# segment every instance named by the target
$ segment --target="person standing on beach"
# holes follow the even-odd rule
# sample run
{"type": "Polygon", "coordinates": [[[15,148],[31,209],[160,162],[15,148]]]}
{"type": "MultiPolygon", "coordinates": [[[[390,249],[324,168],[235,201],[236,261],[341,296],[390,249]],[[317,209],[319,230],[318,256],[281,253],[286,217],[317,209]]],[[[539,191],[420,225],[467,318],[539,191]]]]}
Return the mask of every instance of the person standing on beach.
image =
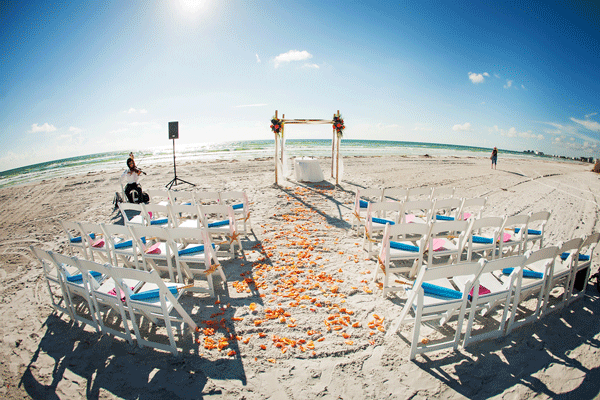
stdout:
{"type": "Polygon", "coordinates": [[[497,152],[497,147],[494,147],[490,158],[492,163],[491,168],[496,169],[497,160],[498,150],[497,152]]]}

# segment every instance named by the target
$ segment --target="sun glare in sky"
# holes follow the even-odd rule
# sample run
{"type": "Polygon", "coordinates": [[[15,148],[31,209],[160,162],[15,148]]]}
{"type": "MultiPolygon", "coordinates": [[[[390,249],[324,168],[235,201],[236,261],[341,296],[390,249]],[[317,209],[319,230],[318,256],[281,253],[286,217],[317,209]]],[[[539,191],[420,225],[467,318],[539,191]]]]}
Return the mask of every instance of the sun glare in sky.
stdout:
{"type": "Polygon", "coordinates": [[[202,12],[205,7],[206,0],[180,0],[177,2],[179,6],[184,13],[189,14],[196,14],[202,12]]]}

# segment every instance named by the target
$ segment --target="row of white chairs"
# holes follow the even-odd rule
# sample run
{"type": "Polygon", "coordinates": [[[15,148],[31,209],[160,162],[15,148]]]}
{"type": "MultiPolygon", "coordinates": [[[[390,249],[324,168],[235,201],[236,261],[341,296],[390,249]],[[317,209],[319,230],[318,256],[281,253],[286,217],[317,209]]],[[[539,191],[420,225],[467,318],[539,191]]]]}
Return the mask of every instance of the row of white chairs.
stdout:
{"type": "Polygon", "coordinates": [[[251,231],[250,210],[250,204],[246,193],[242,191],[180,191],[170,190],[150,189],[146,191],[150,198],[149,203],[162,206],[191,205],[199,206],[218,205],[227,205],[233,208],[234,214],[243,225],[243,232],[247,234],[247,224],[251,231]]]}
{"type": "Polygon", "coordinates": [[[181,305],[179,299],[186,290],[186,285],[179,283],[165,283],[154,270],[146,271],[114,266],[108,263],[103,264],[47,251],[31,246],[33,252],[41,262],[52,304],[56,310],[67,314],[75,321],[90,325],[100,332],[122,338],[132,344],[134,340],[130,326],[135,334],[135,340],[140,347],[148,346],[168,351],[177,356],[178,352],[173,333],[173,324],[177,324],[179,334],[183,335],[183,327],[186,323],[192,332],[197,330],[197,325],[181,305]],[[164,323],[168,340],[156,341],[157,332],[155,328],[150,327],[150,322],[156,324],[160,321],[164,323]],[[143,318],[149,326],[144,329],[143,318]]]}
{"type": "Polygon", "coordinates": [[[481,214],[487,201],[487,198],[481,198],[463,199],[454,198],[450,199],[430,200],[395,201],[374,202],[368,203],[365,219],[363,237],[363,249],[367,244],[369,255],[371,255],[373,238],[377,233],[381,233],[387,223],[391,224],[416,223],[428,223],[438,221],[443,221],[466,220],[472,218],[481,218],[481,214]]]}
{"type": "Polygon", "coordinates": [[[226,277],[218,258],[220,246],[212,241],[209,232],[203,228],[169,228],[157,226],[129,226],[61,221],[63,228],[67,234],[67,243],[73,254],[73,250],[80,251],[86,260],[95,261],[96,256],[103,262],[134,269],[151,270],[166,274],[171,282],[183,283],[185,278],[192,281],[199,277],[207,279],[208,289],[194,285],[189,291],[204,292],[214,296],[213,274],[218,273],[221,278],[221,283],[225,285],[226,277]]]}
{"type": "MultiPolygon", "coordinates": [[[[170,205],[119,203],[119,207],[125,226],[159,226],[173,228],[204,228],[214,237],[230,238],[231,244],[231,255],[235,255],[235,243],[241,245],[239,238],[240,233],[248,233],[245,229],[241,231],[238,226],[233,207],[228,205],[198,205],[182,204],[170,205]]],[[[244,225],[250,218],[245,218],[244,225]]]]}
{"type": "Polygon", "coordinates": [[[387,334],[396,333],[402,324],[413,323],[410,359],[421,353],[451,347],[456,350],[459,345],[466,346],[484,339],[494,338],[510,333],[514,328],[537,320],[552,311],[560,309],[575,300],[583,297],[590,272],[593,253],[600,239],[600,233],[594,233],[585,237],[572,239],[557,246],[544,247],[536,251],[531,250],[522,255],[517,255],[489,261],[483,258],[478,261],[444,265],[440,267],[428,266],[421,269],[414,284],[406,286],[407,300],[399,316],[387,334]],[[455,332],[452,337],[433,341],[419,339],[421,322],[435,320],[443,327],[453,316],[457,316],[455,332]],[[485,325],[478,334],[472,330],[476,313],[486,315],[502,306],[500,321],[494,330],[485,325]],[[533,298],[537,299],[534,309],[525,311],[522,303],[533,298]],[[550,302],[550,293],[556,288],[561,288],[560,299],[550,302]],[[583,288],[575,288],[576,277],[582,272],[584,276],[583,288]],[[466,329],[463,335],[462,328],[466,320],[466,329]]]}
{"type": "Polygon", "coordinates": [[[380,218],[386,218],[388,213],[393,221],[398,223],[411,222],[424,222],[435,219],[444,220],[467,219],[471,217],[481,217],[487,202],[487,198],[452,198],[448,199],[443,199],[401,200],[403,201],[390,200],[375,202],[360,202],[358,207],[353,212],[353,223],[352,227],[356,226],[360,234],[360,228],[367,225],[369,216],[380,218]]]}
{"type": "MultiPolygon", "coordinates": [[[[440,221],[430,221],[426,223],[405,223],[397,224],[388,222],[383,226],[384,232],[379,246],[378,261],[379,265],[374,274],[375,281],[383,269],[383,292],[384,296],[390,291],[401,289],[403,287],[394,285],[396,274],[404,274],[410,279],[414,279],[424,264],[431,267],[446,264],[455,264],[464,260],[471,261],[474,255],[489,259],[500,258],[513,255],[523,255],[531,244],[531,250],[537,243],[541,249],[544,245],[545,226],[551,214],[547,210],[535,213],[503,217],[472,218],[468,220],[440,221]],[[402,262],[397,267],[393,262],[402,262]],[[433,264],[437,260],[441,260],[441,263],[433,264]]],[[[369,245],[374,239],[367,238],[369,245]]]]}

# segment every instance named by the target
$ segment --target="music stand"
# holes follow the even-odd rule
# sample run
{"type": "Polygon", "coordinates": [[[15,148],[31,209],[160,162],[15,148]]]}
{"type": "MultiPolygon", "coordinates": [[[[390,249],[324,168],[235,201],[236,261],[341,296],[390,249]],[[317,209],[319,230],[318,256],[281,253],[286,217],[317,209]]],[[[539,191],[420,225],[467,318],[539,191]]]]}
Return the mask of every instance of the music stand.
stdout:
{"type": "Polygon", "coordinates": [[[188,185],[196,186],[196,185],[186,181],[177,177],[176,169],[175,150],[175,139],[179,138],[178,129],[178,121],[173,122],[169,122],[169,138],[173,140],[173,155],[174,173],[174,177],[165,187],[170,190],[173,185],[177,185],[178,182],[183,183],[190,184],[188,185]]]}

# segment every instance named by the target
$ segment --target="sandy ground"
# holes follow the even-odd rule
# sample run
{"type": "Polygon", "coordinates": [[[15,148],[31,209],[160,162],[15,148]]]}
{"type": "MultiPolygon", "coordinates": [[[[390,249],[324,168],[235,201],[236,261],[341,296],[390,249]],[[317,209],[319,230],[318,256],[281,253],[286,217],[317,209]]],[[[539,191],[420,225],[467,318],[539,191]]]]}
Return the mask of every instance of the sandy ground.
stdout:
{"type": "MultiPolygon", "coordinates": [[[[547,210],[553,213],[547,227],[546,243],[552,244],[599,230],[600,179],[588,165],[542,160],[501,160],[497,170],[491,170],[488,158],[360,157],[345,159],[345,177],[337,188],[331,178],[316,184],[282,182],[275,187],[272,159],[184,164],[178,166],[179,177],[197,184],[199,190],[246,190],[251,202],[253,232],[242,238],[243,250],[234,260],[221,260],[227,277],[226,289],[218,289],[219,304],[206,295],[184,295],[182,304],[202,329],[212,320],[220,324],[213,339],[234,335],[225,351],[204,349],[204,332],[198,345],[190,332],[178,338],[180,356],[136,346],[72,323],[68,316],[53,312],[38,263],[28,249],[32,245],[59,252],[67,252],[59,220],[123,223],[112,202],[118,183],[119,171],[92,173],[0,190],[0,319],[0,395],[4,398],[243,398],[247,399],[368,398],[595,398],[599,395],[600,363],[600,295],[592,284],[585,298],[558,312],[516,330],[501,339],[485,341],[455,352],[446,349],[408,360],[410,325],[402,327],[400,333],[385,338],[385,331],[404,305],[403,296],[391,295],[384,299],[372,276],[376,263],[366,259],[361,237],[350,228],[354,195],[357,188],[385,187],[454,186],[461,197],[488,197],[484,216],[498,216],[547,210]],[[279,318],[268,319],[269,312],[279,318]]],[[[172,179],[172,168],[168,165],[150,168],[142,183],[145,188],[161,188],[172,179]]],[[[331,166],[326,158],[320,162],[327,178],[331,166]]],[[[480,318],[480,325],[493,324],[493,318],[480,318]]],[[[424,335],[436,335],[435,330],[423,329],[424,335]]]]}

